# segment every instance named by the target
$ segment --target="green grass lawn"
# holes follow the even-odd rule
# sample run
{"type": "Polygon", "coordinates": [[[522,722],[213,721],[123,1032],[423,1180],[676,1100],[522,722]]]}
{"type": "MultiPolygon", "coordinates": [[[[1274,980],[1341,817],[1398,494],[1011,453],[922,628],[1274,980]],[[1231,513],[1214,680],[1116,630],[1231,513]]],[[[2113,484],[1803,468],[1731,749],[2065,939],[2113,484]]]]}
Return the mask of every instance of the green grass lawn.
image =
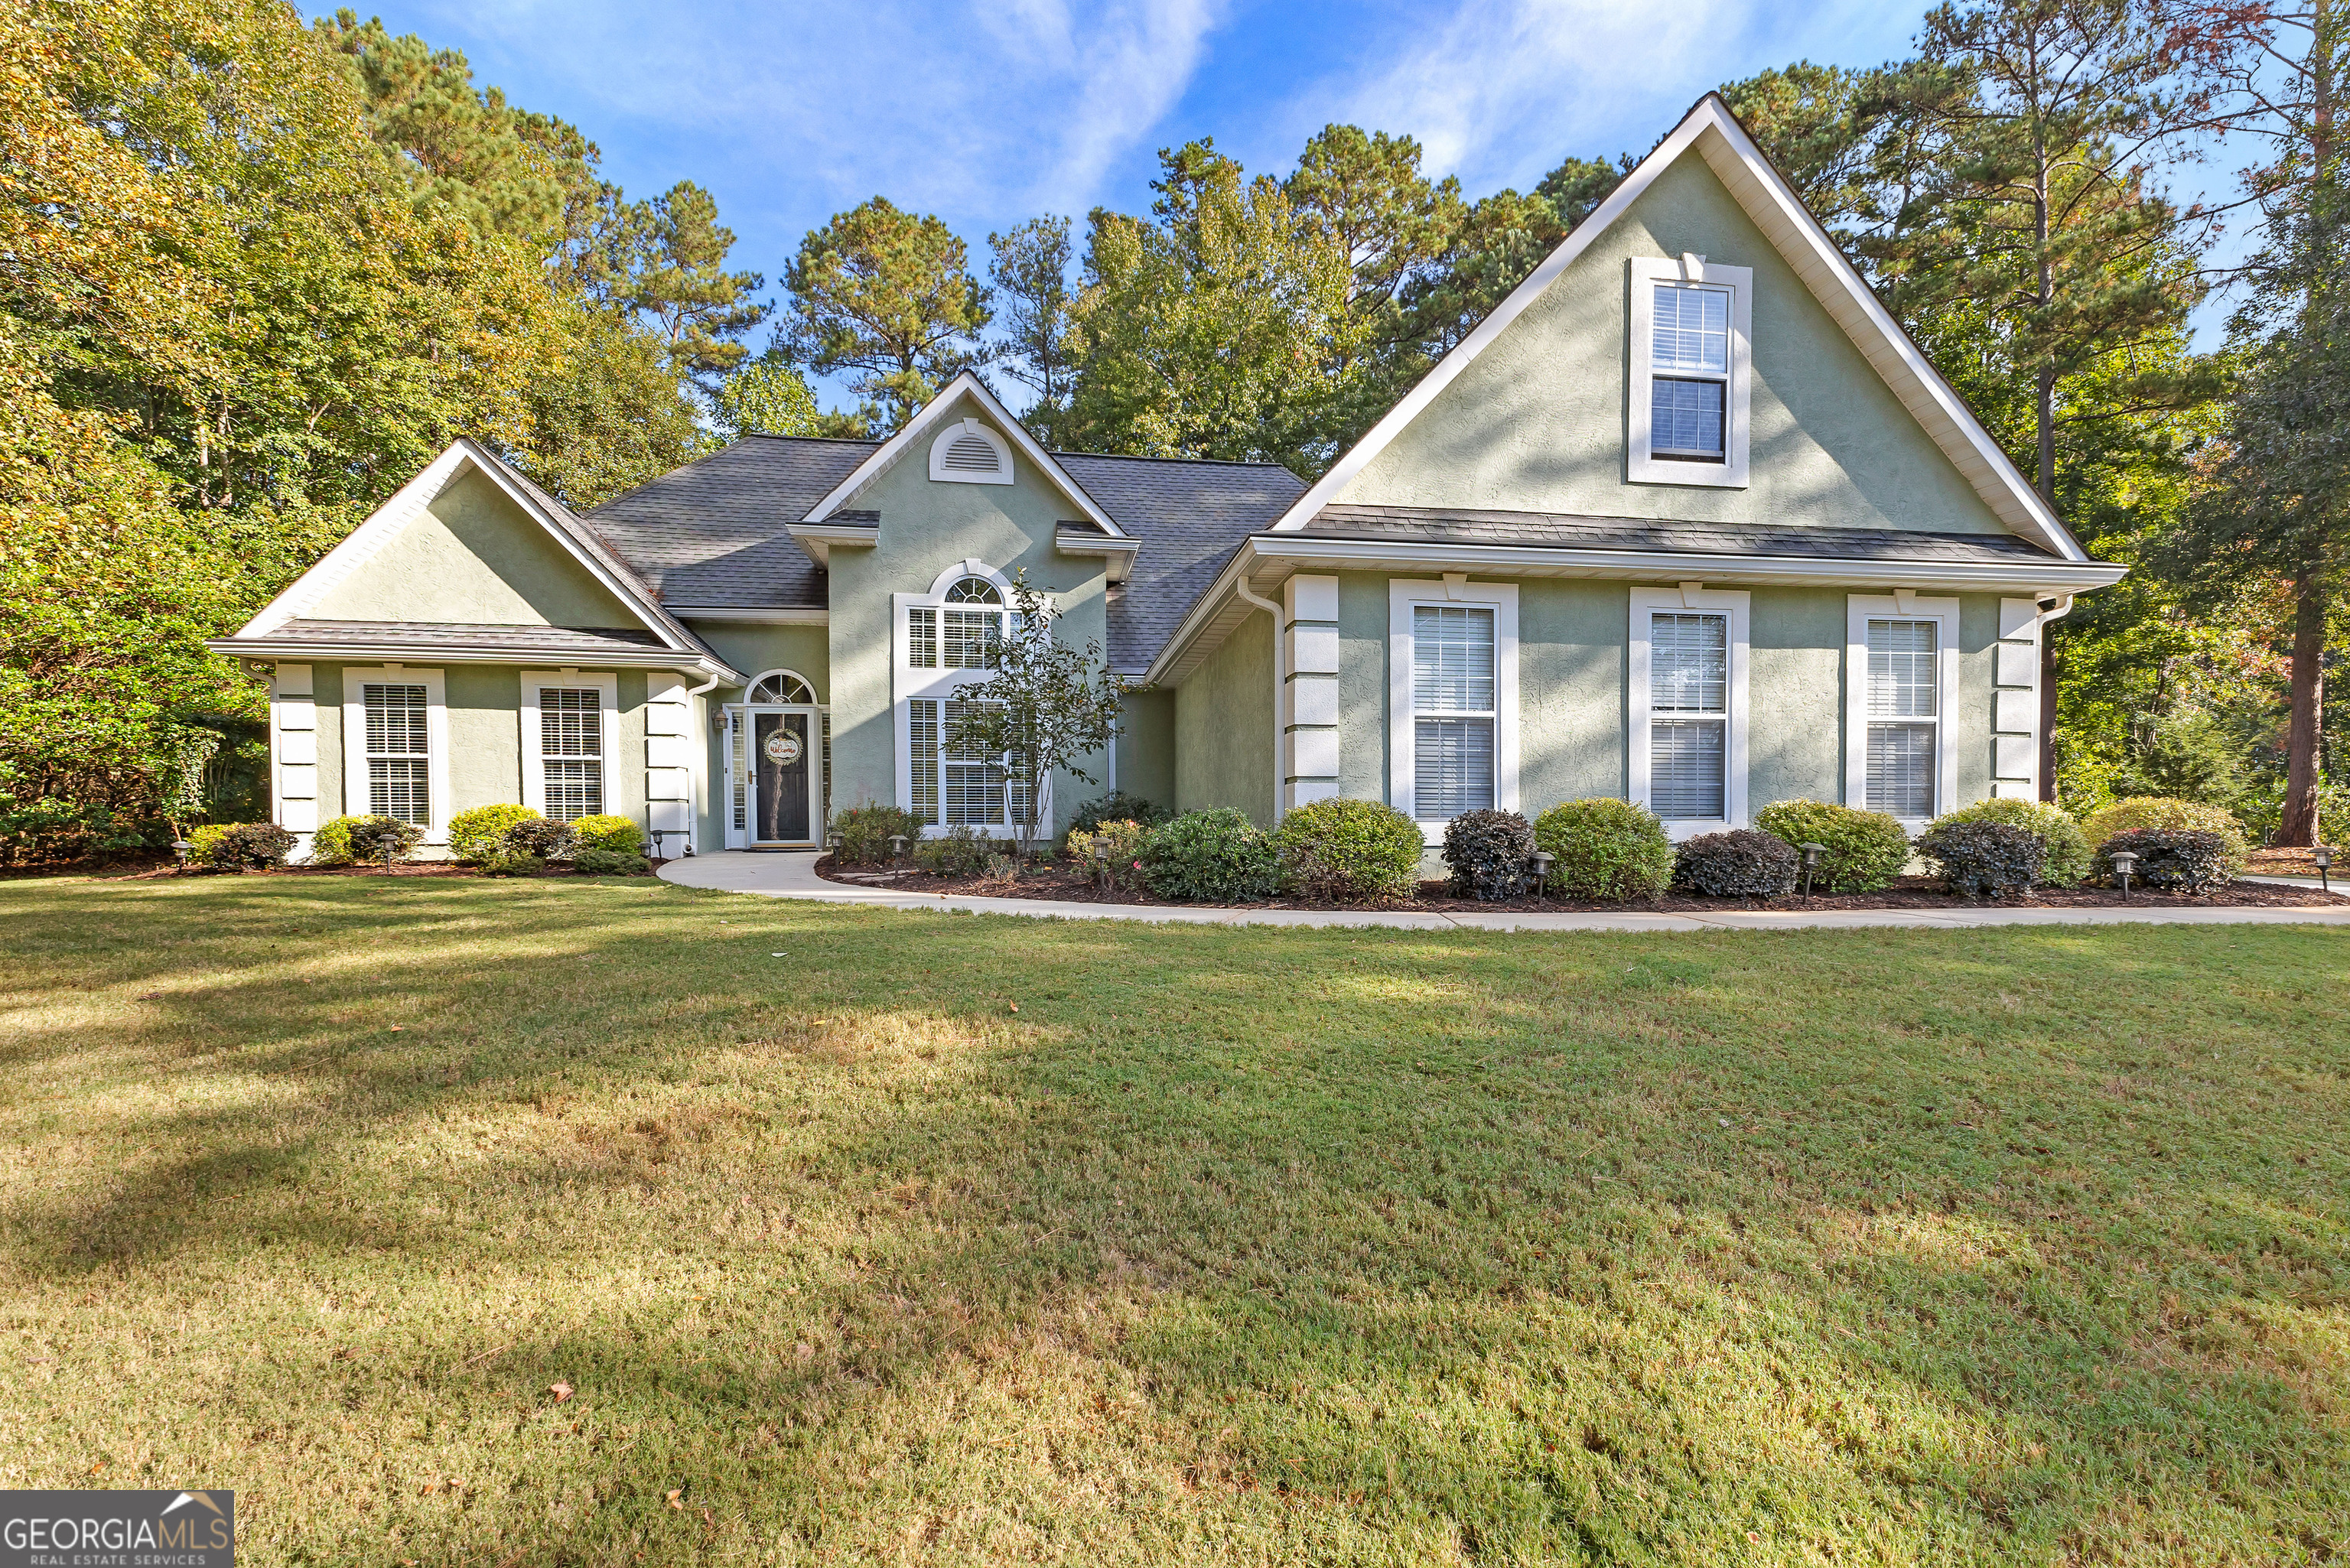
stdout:
{"type": "Polygon", "coordinates": [[[2350,1553],[2350,1051],[2341,929],[2159,927],[1624,936],[1190,929],[915,915],[693,893],[651,883],[285,878],[0,883],[0,1487],[234,1487],[254,1563],[829,1562],[2318,1563],[2350,1553]]]}

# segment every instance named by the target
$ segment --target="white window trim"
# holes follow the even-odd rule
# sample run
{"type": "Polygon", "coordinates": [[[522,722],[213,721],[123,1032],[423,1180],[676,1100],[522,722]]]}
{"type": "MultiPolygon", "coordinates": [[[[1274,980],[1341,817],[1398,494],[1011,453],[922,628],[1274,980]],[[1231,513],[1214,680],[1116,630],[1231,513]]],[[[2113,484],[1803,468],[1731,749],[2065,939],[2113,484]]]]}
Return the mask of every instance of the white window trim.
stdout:
{"type": "MultiPolygon", "coordinates": [[[[991,670],[911,667],[910,660],[909,608],[945,607],[947,590],[965,576],[977,576],[995,584],[1003,597],[1007,618],[1014,609],[1010,576],[977,558],[967,558],[941,571],[925,594],[894,593],[890,597],[891,698],[897,803],[902,810],[913,810],[910,702],[918,699],[951,700],[963,686],[981,683],[993,677],[991,670]]],[[[1050,823],[1053,802],[1050,777],[1040,781],[1039,822],[1050,823]]],[[[924,837],[944,836],[948,824],[924,824],[924,837]]],[[[1049,606],[1055,596],[1044,595],[1049,606]]]]}
{"type": "MultiPolygon", "coordinates": [[[[1389,804],[1418,821],[1416,795],[1416,732],[1413,704],[1413,610],[1419,606],[1484,605],[1495,609],[1495,806],[1512,812],[1520,807],[1520,748],[1518,688],[1518,587],[1511,583],[1470,583],[1463,574],[1449,574],[1440,580],[1389,579],[1390,623],[1388,645],[1389,804]]],[[[1441,843],[1445,823],[1421,821],[1425,844],[1441,843]]]]}
{"type": "Polygon", "coordinates": [[[449,798],[449,746],[444,673],[441,669],[411,668],[401,664],[378,667],[345,667],[342,742],[344,768],[343,815],[369,815],[369,774],[365,743],[364,687],[368,684],[422,684],[427,690],[428,789],[431,807],[423,843],[445,846],[452,803],[449,798]]]}
{"type": "MultiPolygon", "coordinates": [[[[749,692],[773,677],[783,676],[797,680],[812,693],[817,690],[815,682],[795,669],[777,667],[763,670],[743,684],[744,701],[719,705],[717,731],[723,788],[717,792],[721,798],[723,841],[728,849],[748,849],[751,846],[750,802],[738,796],[733,752],[736,726],[749,724],[752,715],[765,712],[802,712],[813,715],[819,775],[814,782],[817,801],[821,803],[828,781],[821,775],[826,767],[824,729],[830,712],[829,703],[754,703],[746,700],[749,692]],[[738,828],[734,819],[738,807],[743,811],[745,821],[738,828]]],[[[820,809],[811,816],[821,816],[820,809]]]]}
{"type": "Polygon", "coordinates": [[[542,687],[598,691],[600,714],[603,805],[607,815],[616,815],[619,777],[618,732],[617,674],[556,670],[522,671],[518,731],[522,760],[523,804],[531,810],[545,814],[546,799],[538,694],[542,687]]]}
{"type": "MultiPolygon", "coordinates": [[[[1867,622],[1873,618],[1939,621],[1938,640],[1936,715],[1935,816],[1957,808],[1957,748],[1951,732],[1959,671],[1960,600],[1954,597],[1927,597],[1905,592],[1884,596],[1848,595],[1847,639],[1845,662],[1846,752],[1846,805],[1856,809],[1866,809],[1867,742],[1867,622]]],[[[1932,818],[1898,818],[1913,835],[1932,818]]]]}
{"type": "Polygon", "coordinates": [[[1008,485],[1014,483],[1014,460],[1010,446],[1002,435],[976,419],[968,417],[956,423],[949,425],[933,440],[929,449],[929,477],[934,482],[1008,485]],[[994,472],[985,473],[947,469],[944,464],[948,446],[968,435],[974,435],[984,441],[995,452],[999,468],[994,472]]]}
{"type": "Polygon", "coordinates": [[[1627,363],[1627,479],[1631,483],[1736,488],[1748,485],[1752,270],[1686,255],[1677,260],[1637,257],[1630,259],[1630,339],[1627,363]],[[1650,455],[1654,306],[1653,286],[1658,284],[1698,284],[1727,289],[1731,293],[1723,462],[1720,464],[1655,458],[1650,455]]]}
{"type": "Polygon", "coordinates": [[[1668,835],[1675,840],[1748,826],[1748,687],[1751,594],[1745,590],[1706,589],[1695,583],[1670,588],[1636,587],[1629,589],[1627,709],[1629,720],[1627,735],[1628,798],[1645,808],[1651,799],[1651,615],[1657,612],[1711,611],[1728,615],[1728,683],[1726,693],[1724,817],[1718,819],[1665,819],[1668,835]]]}

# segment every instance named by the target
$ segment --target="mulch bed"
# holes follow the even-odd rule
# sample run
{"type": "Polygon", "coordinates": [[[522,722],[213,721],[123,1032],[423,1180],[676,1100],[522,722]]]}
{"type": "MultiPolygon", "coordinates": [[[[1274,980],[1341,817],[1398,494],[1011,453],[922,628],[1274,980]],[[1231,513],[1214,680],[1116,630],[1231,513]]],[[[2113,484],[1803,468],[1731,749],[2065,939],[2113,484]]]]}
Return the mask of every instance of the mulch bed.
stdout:
{"type": "MultiPolygon", "coordinates": [[[[1338,905],[1293,898],[1274,898],[1254,908],[1314,910],[1355,908],[1411,912],[1653,912],[1702,914],[1741,909],[1803,910],[1961,909],[1970,906],[1928,877],[1904,877],[1884,891],[1866,894],[1798,894],[1773,900],[1721,899],[1672,892],[1652,903],[1593,902],[1551,898],[1482,902],[1453,897],[1441,881],[1422,882],[1419,897],[1368,905],[1338,905]]],[[[1139,891],[1100,889],[1076,868],[1055,866],[1033,868],[1017,878],[946,877],[918,871],[837,866],[827,855],[816,863],[818,876],[835,882],[900,892],[1174,908],[1191,907],[1139,891]]],[[[2158,894],[2135,888],[2127,903],[2134,908],[2300,907],[2350,904],[2350,898],[2289,887],[2240,882],[2207,895],[2158,894]]],[[[2099,888],[2041,888],[2026,898],[2004,901],[2000,907],[2052,909],[2122,906],[2120,892],[2099,888]]]]}

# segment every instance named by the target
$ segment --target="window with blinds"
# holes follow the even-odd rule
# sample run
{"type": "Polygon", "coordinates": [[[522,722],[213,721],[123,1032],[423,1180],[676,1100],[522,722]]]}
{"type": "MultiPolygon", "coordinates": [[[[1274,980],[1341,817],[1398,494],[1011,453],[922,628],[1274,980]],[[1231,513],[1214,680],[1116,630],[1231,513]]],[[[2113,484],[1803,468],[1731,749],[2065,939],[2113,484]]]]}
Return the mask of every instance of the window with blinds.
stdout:
{"type": "Polygon", "coordinates": [[[542,688],[537,691],[544,816],[565,822],[604,813],[603,715],[599,691],[594,688],[542,688]]]}
{"type": "Polygon", "coordinates": [[[1725,290],[1685,285],[1654,285],[1651,364],[1650,456],[1677,461],[1723,462],[1730,364],[1730,296],[1725,290]]]}
{"type": "Polygon", "coordinates": [[[1939,621],[1870,618],[1867,623],[1866,808],[1914,821],[1935,815],[1939,741],[1939,621]]]}
{"type": "Polygon", "coordinates": [[[1670,820],[1721,820],[1727,816],[1727,763],[1729,617],[1718,613],[1659,612],[1651,616],[1649,659],[1649,806],[1659,817],[1670,820]]]}
{"type": "Polygon", "coordinates": [[[367,683],[363,688],[364,752],[367,768],[369,813],[420,826],[429,826],[431,820],[428,689],[421,684],[367,683]]]}
{"type": "Polygon", "coordinates": [[[911,809],[924,823],[1002,827],[1009,823],[1008,810],[1025,816],[1027,792],[1023,782],[1009,778],[998,760],[954,747],[951,738],[968,706],[953,699],[922,698],[909,701],[909,734],[911,769],[911,809]]]}
{"type": "Polygon", "coordinates": [[[1489,606],[1414,606],[1412,649],[1415,814],[1422,821],[1446,820],[1465,811],[1491,808],[1495,799],[1496,666],[1495,611],[1489,606]]]}

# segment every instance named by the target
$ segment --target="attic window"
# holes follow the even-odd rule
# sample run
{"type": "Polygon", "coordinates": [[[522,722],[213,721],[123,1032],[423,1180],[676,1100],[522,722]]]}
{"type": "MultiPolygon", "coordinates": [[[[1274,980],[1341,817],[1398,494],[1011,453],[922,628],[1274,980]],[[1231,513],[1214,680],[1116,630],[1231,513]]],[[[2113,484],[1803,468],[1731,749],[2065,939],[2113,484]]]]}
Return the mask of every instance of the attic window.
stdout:
{"type": "Polygon", "coordinates": [[[1002,436],[975,419],[967,418],[945,430],[932,443],[930,453],[930,478],[937,482],[1001,484],[1014,483],[1010,448],[1002,436]]]}
{"type": "Polygon", "coordinates": [[[1752,285],[1751,269],[1716,265],[1700,254],[1673,259],[1632,259],[1627,479],[1633,483],[1742,487],[1746,483],[1748,389],[1752,285]]]}

